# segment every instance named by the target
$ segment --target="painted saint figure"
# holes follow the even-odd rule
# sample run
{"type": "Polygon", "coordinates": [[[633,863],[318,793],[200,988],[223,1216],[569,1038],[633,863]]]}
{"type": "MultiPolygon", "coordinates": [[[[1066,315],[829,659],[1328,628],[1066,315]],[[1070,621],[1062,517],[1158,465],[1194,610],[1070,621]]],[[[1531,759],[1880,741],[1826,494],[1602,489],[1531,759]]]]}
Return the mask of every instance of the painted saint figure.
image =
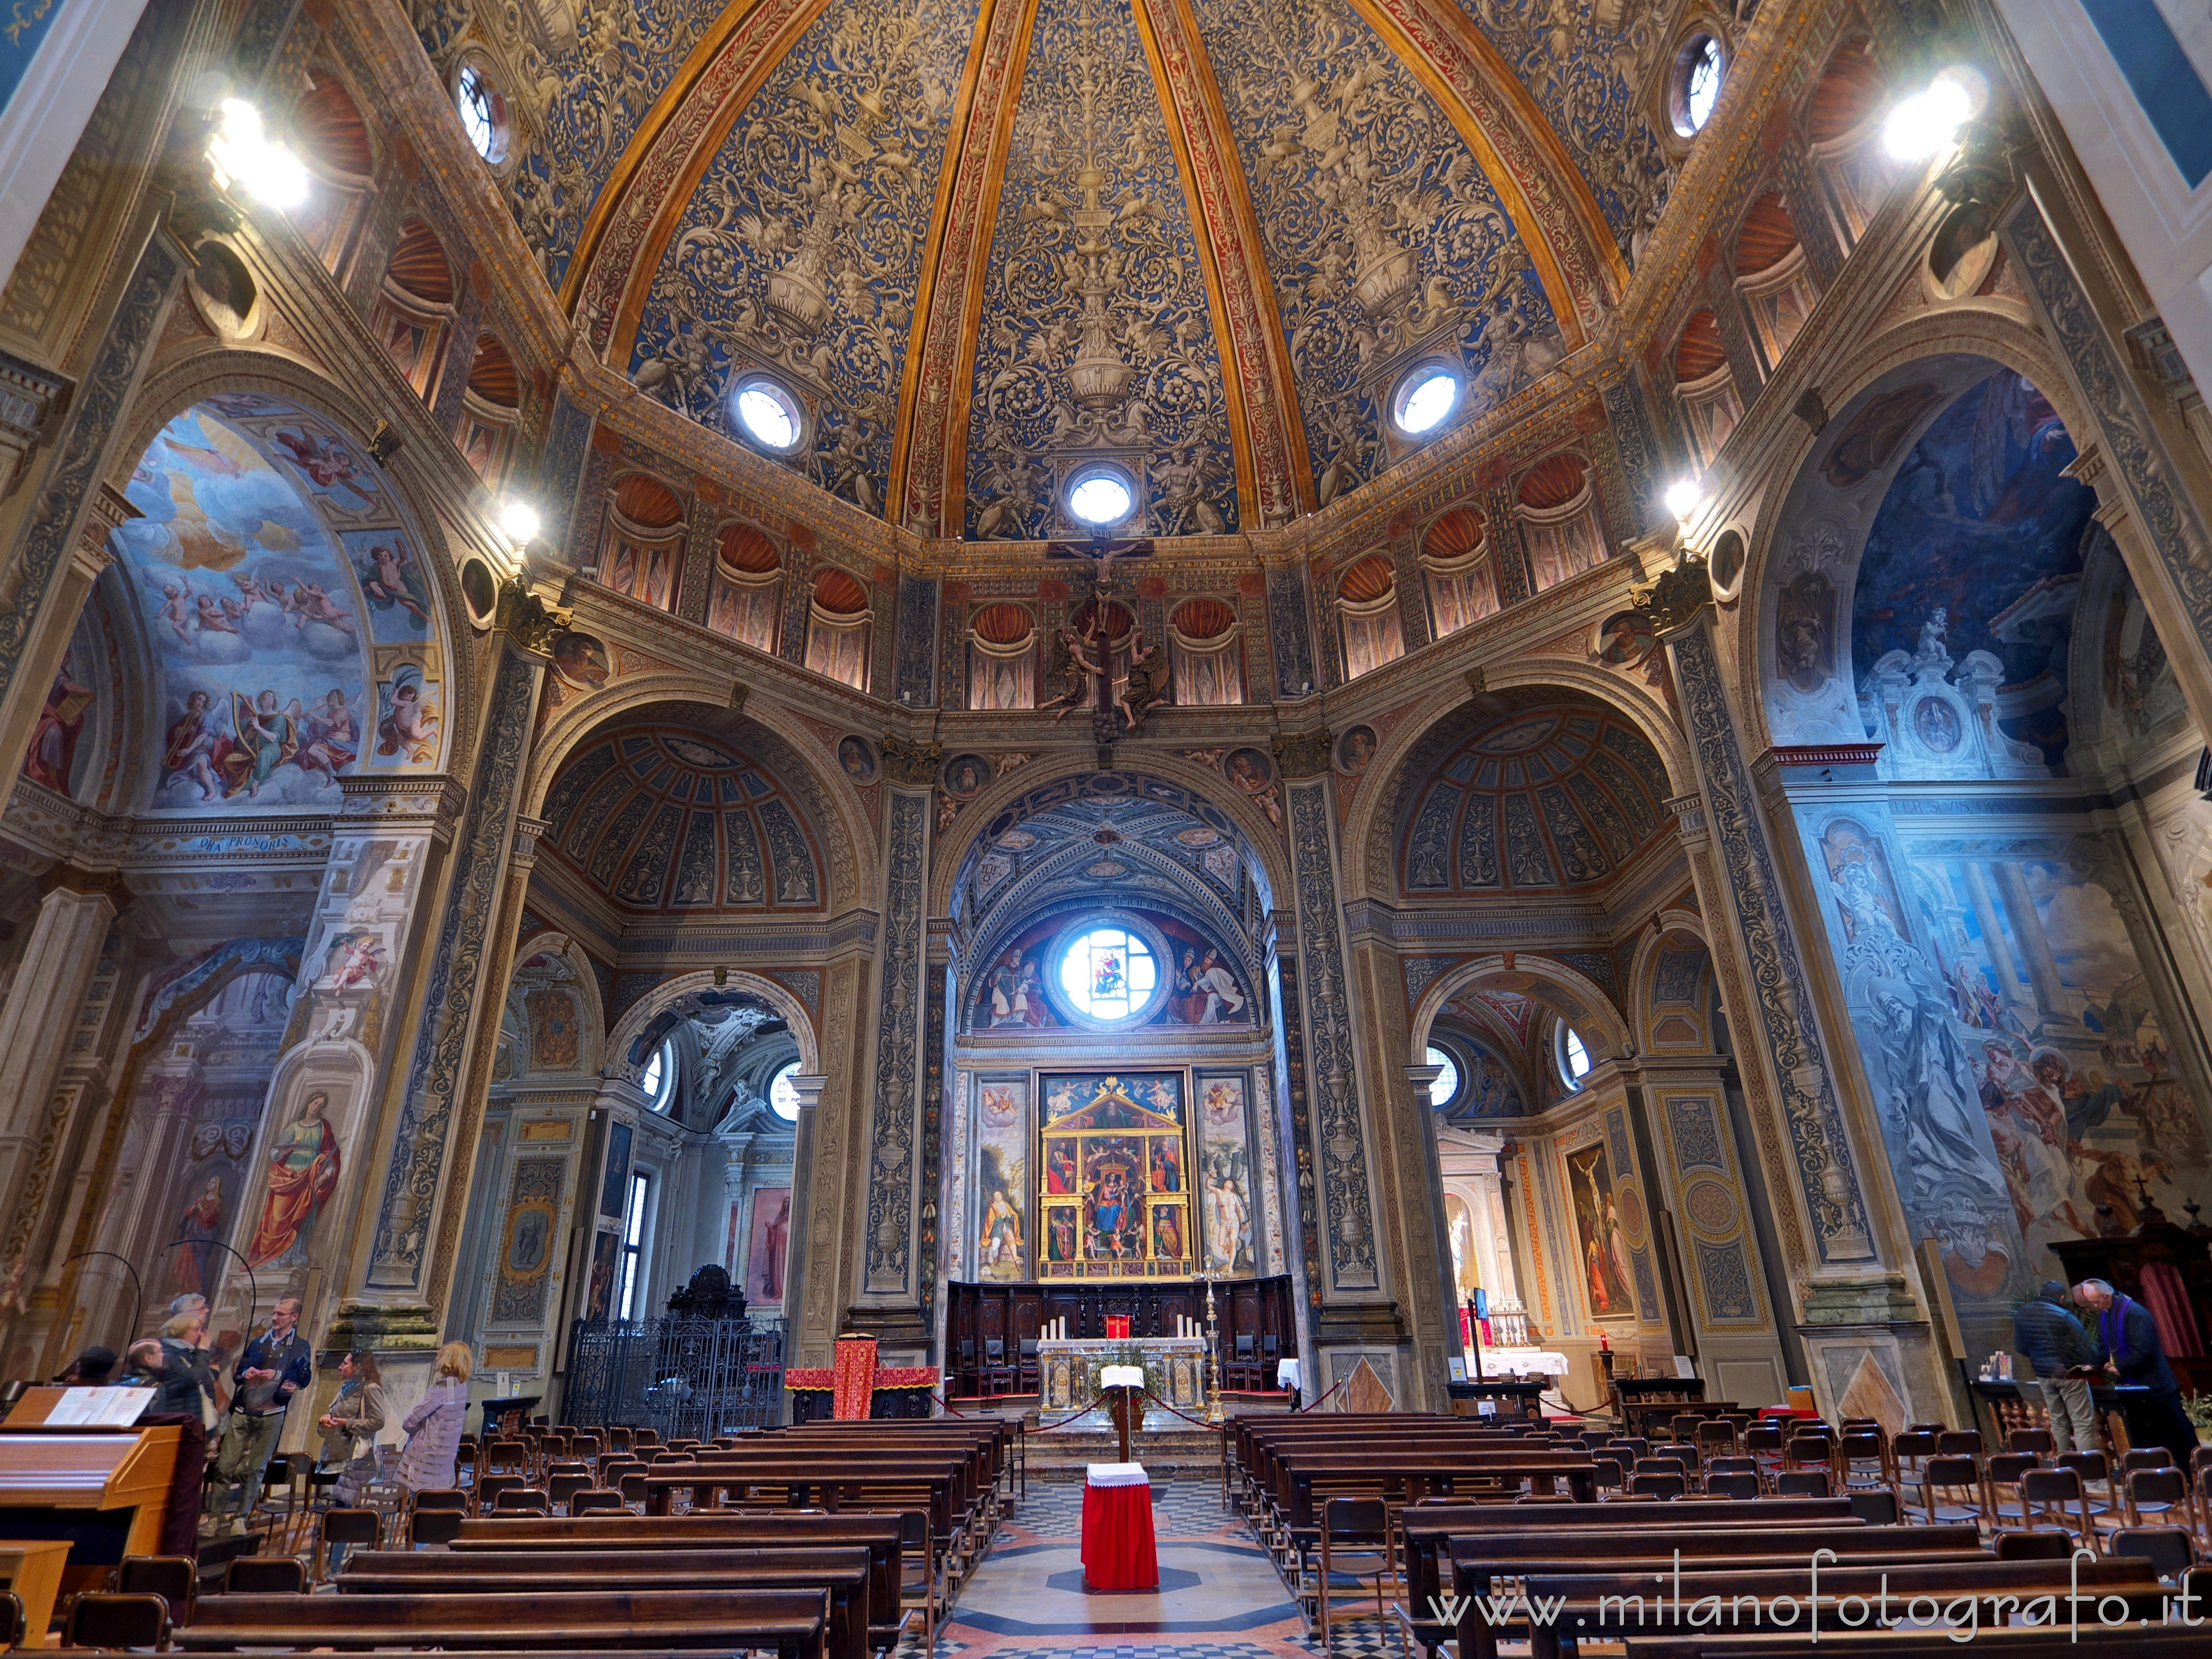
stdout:
{"type": "Polygon", "coordinates": [[[258,798],[261,787],[281,765],[295,758],[299,740],[297,727],[292,718],[278,708],[276,690],[265,690],[251,703],[243,694],[233,692],[234,727],[238,745],[222,763],[231,779],[227,797],[246,789],[250,799],[258,798]]]}
{"type": "Polygon", "coordinates": [[[225,1220],[223,1197],[220,1177],[210,1176],[198,1200],[186,1210],[178,1226],[179,1255],[175,1265],[175,1280],[179,1291],[213,1297],[216,1285],[216,1258],[221,1245],[225,1220]]]}
{"type": "Polygon", "coordinates": [[[328,1095],[319,1091],[307,1097],[297,1119],[279,1134],[270,1153],[267,1192],[261,1216],[245,1254],[255,1268],[285,1259],[287,1265],[304,1265],[307,1243],[315,1223],[337,1188],[342,1161],[339,1142],[325,1115],[328,1095]]]}
{"type": "Polygon", "coordinates": [[[988,1267],[1002,1261],[1018,1262],[1022,1250],[1019,1216],[1002,1187],[994,1188],[983,1219],[983,1229],[980,1249],[984,1267],[988,1267]]]}

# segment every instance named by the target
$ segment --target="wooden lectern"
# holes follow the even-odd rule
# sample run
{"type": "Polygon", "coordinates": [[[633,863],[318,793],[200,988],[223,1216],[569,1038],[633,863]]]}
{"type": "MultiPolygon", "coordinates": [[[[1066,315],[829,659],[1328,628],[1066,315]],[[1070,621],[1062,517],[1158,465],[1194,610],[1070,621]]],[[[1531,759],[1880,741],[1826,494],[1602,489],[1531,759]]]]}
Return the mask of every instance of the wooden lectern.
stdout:
{"type": "MultiPolygon", "coordinates": [[[[158,1554],[182,1431],[174,1425],[145,1427],[71,1423],[52,1426],[48,1417],[82,1417],[83,1395],[122,1394],[123,1390],[42,1387],[27,1389],[0,1429],[0,1553],[12,1543],[65,1541],[70,1547],[59,1588],[64,1594],[95,1587],[125,1555],[158,1554]]],[[[43,1641],[44,1625],[33,1625],[32,1641],[43,1641]]]]}

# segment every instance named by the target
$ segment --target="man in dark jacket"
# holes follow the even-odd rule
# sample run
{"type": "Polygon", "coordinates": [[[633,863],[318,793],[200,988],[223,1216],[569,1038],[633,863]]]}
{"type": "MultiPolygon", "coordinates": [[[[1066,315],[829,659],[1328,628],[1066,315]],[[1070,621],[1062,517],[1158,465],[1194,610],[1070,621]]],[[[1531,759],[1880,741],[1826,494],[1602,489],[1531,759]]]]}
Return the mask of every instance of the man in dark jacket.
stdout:
{"type": "Polygon", "coordinates": [[[2057,1452],[2102,1449],[2087,1381],[2066,1375],[2075,1366],[2087,1363],[2093,1351],[2088,1337],[2072,1313],[2063,1305],[2067,1288],[2058,1281],[2043,1281],[2036,1298],[2021,1304],[2014,1316],[2014,1348],[2028,1361],[2034,1376],[2040,1381],[2057,1452]]]}
{"type": "Polygon", "coordinates": [[[2198,1442],[2195,1428],[2184,1410],[2179,1388],[2160,1343],[2154,1319],[2149,1309],[2116,1291],[2106,1281],[2092,1279],[2075,1287],[2076,1299],[2096,1315],[2094,1362],[2117,1372],[2120,1382],[2145,1388],[2149,1393],[2130,1415],[2148,1431],[2148,1443],[2162,1446],[2172,1455],[2175,1467],[2187,1472],[2198,1442]]]}
{"type": "Polygon", "coordinates": [[[233,1531],[243,1531],[258,1498],[263,1475],[282,1431],[291,1396],[307,1388],[311,1379],[311,1353],[307,1341],[295,1329],[301,1305],[298,1297],[286,1297],[275,1304],[267,1330],[246,1344],[234,1369],[234,1391],[216,1468],[210,1515],[219,1527],[227,1520],[233,1531]]]}

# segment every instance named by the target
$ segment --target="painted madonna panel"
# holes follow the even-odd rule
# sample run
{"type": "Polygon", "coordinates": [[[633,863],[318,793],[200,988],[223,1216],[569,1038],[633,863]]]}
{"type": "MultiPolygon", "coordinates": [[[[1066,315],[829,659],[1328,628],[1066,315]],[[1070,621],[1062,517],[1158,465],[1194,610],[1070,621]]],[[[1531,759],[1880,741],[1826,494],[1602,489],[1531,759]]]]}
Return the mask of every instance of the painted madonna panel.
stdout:
{"type": "Polygon", "coordinates": [[[1038,1137],[1044,1176],[1039,1188],[1044,1246],[1036,1276],[1044,1279],[1184,1278],[1193,1272],[1191,1154],[1182,1073],[1040,1074],[1042,1107],[1038,1137]]]}

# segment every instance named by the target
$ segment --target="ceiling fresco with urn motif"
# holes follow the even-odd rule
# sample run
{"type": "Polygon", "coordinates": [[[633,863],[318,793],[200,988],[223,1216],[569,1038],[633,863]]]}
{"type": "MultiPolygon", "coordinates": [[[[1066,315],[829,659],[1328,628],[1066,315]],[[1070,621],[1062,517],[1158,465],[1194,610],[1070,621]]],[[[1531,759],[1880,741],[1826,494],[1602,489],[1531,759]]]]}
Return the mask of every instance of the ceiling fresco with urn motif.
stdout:
{"type": "Polygon", "coordinates": [[[1331,503],[1554,371],[1613,307],[1659,215],[1686,145],[1661,138],[1668,78],[1690,29],[1740,29],[1747,4],[1715,13],[1682,0],[422,0],[410,10],[432,65],[450,85],[471,64],[505,93],[511,153],[494,163],[520,231],[584,341],[647,396],[742,446],[732,401],[743,376],[771,375],[799,406],[798,434],[773,457],[852,505],[924,533],[1025,540],[1074,533],[1063,499],[1073,473],[1099,461],[1117,466],[1136,500],[1121,531],[1168,537],[1253,530],[1331,503]],[[1463,390],[1444,424],[1417,438],[1391,423],[1390,404],[1431,363],[1449,368],[1463,390]]]}

